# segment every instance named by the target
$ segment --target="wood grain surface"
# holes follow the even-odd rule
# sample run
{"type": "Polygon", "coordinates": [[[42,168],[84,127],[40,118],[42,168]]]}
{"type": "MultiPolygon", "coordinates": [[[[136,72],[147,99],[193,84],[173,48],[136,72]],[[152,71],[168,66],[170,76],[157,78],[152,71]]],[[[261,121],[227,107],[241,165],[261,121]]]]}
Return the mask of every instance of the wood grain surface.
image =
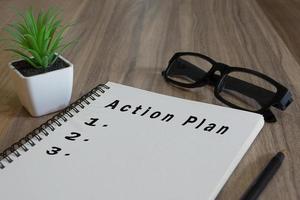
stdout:
{"type": "Polygon", "coordinates": [[[289,0],[287,1],[283,0],[257,0],[257,2],[276,30],[277,32],[286,44],[289,49],[299,64],[300,60],[300,36],[299,38],[300,28],[299,24],[300,18],[300,0],[289,0]]]}
{"type": "MultiPolygon", "coordinates": [[[[300,111],[300,67],[287,43],[287,39],[282,39],[282,33],[289,35],[287,30],[277,22],[277,27],[272,22],[272,12],[266,13],[268,8],[267,4],[250,0],[200,0],[70,0],[66,1],[52,0],[45,1],[31,0],[2,0],[0,6],[0,24],[1,28],[16,19],[14,9],[22,10],[31,5],[36,9],[45,8],[54,5],[62,9],[65,21],[77,24],[66,33],[66,40],[80,36],[80,42],[74,47],[63,54],[75,65],[74,83],[72,100],[75,100],[99,83],[104,83],[108,80],[160,93],[209,103],[223,105],[214,97],[212,88],[208,87],[199,88],[192,91],[178,89],[166,84],[161,76],[161,71],[165,68],[170,57],[177,51],[194,51],[202,53],[230,65],[247,67],[267,74],[280,82],[292,91],[294,99],[293,104],[284,112],[274,110],[278,119],[278,123],[266,124],[263,129],[226,184],[217,199],[238,199],[275,153],[281,150],[286,151],[286,158],[281,168],[262,194],[260,198],[267,200],[271,199],[294,200],[300,199],[300,111]]],[[[7,63],[13,59],[10,53],[1,50],[0,60],[0,152],[18,140],[40,124],[50,118],[53,114],[38,118],[31,118],[21,105],[16,94],[13,89],[14,83],[10,80],[7,63]]],[[[1,29],[0,36],[6,36],[1,29]]],[[[299,45],[292,47],[299,51],[299,45]]],[[[285,16],[290,13],[286,9],[285,16]]]]}

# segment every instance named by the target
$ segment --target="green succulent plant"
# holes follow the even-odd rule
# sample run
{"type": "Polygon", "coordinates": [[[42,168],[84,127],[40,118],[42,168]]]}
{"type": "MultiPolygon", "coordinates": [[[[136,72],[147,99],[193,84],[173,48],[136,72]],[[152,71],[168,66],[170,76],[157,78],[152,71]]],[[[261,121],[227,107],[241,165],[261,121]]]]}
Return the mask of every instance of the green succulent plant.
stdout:
{"type": "Polygon", "coordinates": [[[62,21],[59,17],[59,12],[53,8],[51,8],[45,11],[40,11],[36,17],[35,17],[31,8],[22,13],[18,13],[19,20],[13,23],[8,25],[5,30],[9,33],[10,37],[8,40],[12,44],[12,48],[7,48],[6,50],[13,52],[19,56],[30,64],[35,68],[46,68],[52,65],[56,60],[59,54],[60,54],[68,47],[75,42],[75,40],[67,43],[63,43],[63,35],[67,29],[71,25],[63,25],[62,21]]]}

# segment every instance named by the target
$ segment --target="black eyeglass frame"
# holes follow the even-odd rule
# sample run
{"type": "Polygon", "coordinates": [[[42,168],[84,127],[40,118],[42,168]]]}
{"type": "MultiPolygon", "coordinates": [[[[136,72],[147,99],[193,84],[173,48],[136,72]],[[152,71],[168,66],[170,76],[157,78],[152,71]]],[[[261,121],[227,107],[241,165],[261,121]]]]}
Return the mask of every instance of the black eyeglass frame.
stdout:
{"type": "MultiPolygon", "coordinates": [[[[176,52],[169,61],[167,68],[161,73],[166,81],[178,86],[186,88],[190,88],[201,87],[205,85],[210,85],[214,86],[214,94],[218,100],[231,107],[234,108],[257,113],[262,114],[267,122],[276,122],[276,118],[270,109],[271,105],[272,106],[281,110],[285,110],[292,101],[293,101],[292,96],[288,89],[273,79],[266,75],[256,71],[247,68],[237,67],[230,66],[220,62],[217,62],[211,58],[205,55],[199,53],[193,52],[176,52]],[[268,82],[276,87],[276,92],[272,98],[268,102],[263,105],[257,101],[261,106],[261,108],[255,111],[246,109],[232,103],[223,98],[220,94],[224,86],[224,82],[228,76],[230,72],[243,72],[247,73],[252,74],[268,82]],[[184,83],[176,81],[168,77],[168,73],[172,67],[172,63],[181,56],[194,56],[199,57],[207,61],[212,64],[211,69],[203,76],[197,80],[193,83],[184,83]],[[216,75],[216,71],[220,73],[220,75],[216,75]]],[[[250,83],[246,83],[249,86],[262,90],[270,92],[270,91],[250,83]]],[[[245,83],[244,81],[238,79],[238,81],[245,83]]],[[[243,88],[239,88],[239,90],[243,90],[243,88]]]]}

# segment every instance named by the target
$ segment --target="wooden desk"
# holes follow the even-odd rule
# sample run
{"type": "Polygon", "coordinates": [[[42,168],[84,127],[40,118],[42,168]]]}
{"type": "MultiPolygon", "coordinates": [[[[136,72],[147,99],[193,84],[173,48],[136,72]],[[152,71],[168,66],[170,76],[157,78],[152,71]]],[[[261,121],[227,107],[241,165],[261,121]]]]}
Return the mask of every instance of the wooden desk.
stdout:
{"type": "MultiPolygon", "coordinates": [[[[73,21],[77,23],[67,34],[66,38],[73,38],[81,34],[81,39],[77,46],[63,55],[75,64],[73,101],[99,83],[104,83],[109,80],[169,95],[221,105],[216,99],[210,87],[204,87],[193,92],[183,91],[166,84],[160,74],[175,51],[197,51],[234,66],[243,66],[254,69],[267,74],[276,79],[290,89],[294,96],[294,103],[284,112],[274,111],[279,120],[274,124],[266,124],[260,134],[231,177],[219,195],[217,199],[238,199],[254,178],[262,169],[273,155],[280,150],[285,150],[287,155],[282,167],[263,193],[260,199],[300,199],[300,105],[299,101],[300,87],[299,81],[300,67],[287,47],[260,7],[255,1],[247,0],[208,1],[190,0],[183,1],[177,0],[129,0],[111,1],[73,0],[64,1],[54,0],[41,2],[36,0],[9,0],[1,2],[0,9],[1,13],[0,20],[1,27],[13,20],[15,14],[10,8],[24,9],[33,4],[35,8],[47,7],[51,5],[57,5],[62,8],[66,21],[73,21]]],[[[13,89],[13,82],[9,79],[7,63],[12,59],[9,53],[0,51],[0,151],[11,145],[34,128],[51,117],[50,115],[39,118],[32,118],[22,107],[13,89]]]]}

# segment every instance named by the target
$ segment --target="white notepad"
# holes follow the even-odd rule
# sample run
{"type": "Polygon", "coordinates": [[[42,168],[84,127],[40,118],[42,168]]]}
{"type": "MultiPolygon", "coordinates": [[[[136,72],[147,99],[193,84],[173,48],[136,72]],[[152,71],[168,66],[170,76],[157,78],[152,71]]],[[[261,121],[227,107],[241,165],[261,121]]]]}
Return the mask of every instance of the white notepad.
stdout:
{"type": "Polygon", "coordinates": [[[262,116],[257,114],[219,106],[162,95],[114,83],[109,82],[105,85],[100,85],[79,100],[68,109],[38,129],[39,134],[29,140],[31,135],[27,136],[27,142],[11,154],[9,149],[2,153],[0,176],[1,199],[18,200],[156,200],[199,200],[214,199],[217,195],[263,126],[264,121],[262,116]]]}

